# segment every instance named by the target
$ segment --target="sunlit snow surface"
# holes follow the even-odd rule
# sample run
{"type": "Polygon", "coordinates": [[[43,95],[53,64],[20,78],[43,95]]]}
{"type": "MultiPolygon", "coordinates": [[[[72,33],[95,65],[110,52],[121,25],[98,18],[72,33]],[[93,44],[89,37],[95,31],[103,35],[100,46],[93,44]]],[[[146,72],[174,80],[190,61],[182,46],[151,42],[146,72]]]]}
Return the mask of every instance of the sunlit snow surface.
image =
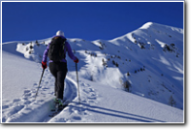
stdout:
{"type": "Polygon", "coordinates": [[[35,94],[37,90],[39,81],[42,71],[41,64],[42,56],[45,49],[51,38],[39,40],[37,45],[35,41],[29,42],[11,42],[3,43],[2,50],[2,121],[8,123],[8,122],[31,123],[44,123],[48,122],[55,123],[110,123],[184,123],[184,89],[183,84],[184,80],[183,53],[183,29],[163,25],[150,22],[136,30],[120,37],[110,40],[99,40],[91,41],[75,38],[67,38],[70,44],[74,53],[80,60],[78,64],[79,86],[81,103],[79,103],[76,77],[75,64],[67,55],[68,67],[68,72],[65,83],[64,99],[71,103],[55,117],[49,117],[54,106],[54,79],[47,67],[42,80],[37,99],[35,101],[35,94]],[[130,86],[129,89],[124,88],[124,84],[127,80],[130,86]]]}

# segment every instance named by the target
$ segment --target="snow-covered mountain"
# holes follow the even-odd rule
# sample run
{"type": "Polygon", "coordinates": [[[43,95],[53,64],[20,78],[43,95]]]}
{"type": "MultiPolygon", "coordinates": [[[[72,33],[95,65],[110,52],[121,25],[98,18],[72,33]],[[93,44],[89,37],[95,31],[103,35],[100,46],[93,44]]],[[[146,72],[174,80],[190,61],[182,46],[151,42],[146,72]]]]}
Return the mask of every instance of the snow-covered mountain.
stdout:
{"type": "Polygon", "coordinates": [[[41,72],[41,62],[43,53],[47,45],[51,40],[51,38],[28,42],[11,42],[3,43],[2,50],[2,86],[3,84],[2,93],[2,121],[5,122],[93,122],[91,123],[100,122],[182,122],[184,121],[184,89],[183,85],[184,81],[183,52],[183,29],[149,22],[138,29],[120,37],[110,40],[99,40],[91,41],[75,38],[67,38],[70,44],[74,53],[80,60],[78,67],[80,86],[81,104],[78,104],[76,76],[74,62],[67,57],[68,65],[68,71],[65,88],[64,97],[72,103],[54,118],[49,117],[51,107],[53,106],[54,90],[54,79],[47,68],[45,72],[37,100],[33,100],[36,91],[41,72]]]}

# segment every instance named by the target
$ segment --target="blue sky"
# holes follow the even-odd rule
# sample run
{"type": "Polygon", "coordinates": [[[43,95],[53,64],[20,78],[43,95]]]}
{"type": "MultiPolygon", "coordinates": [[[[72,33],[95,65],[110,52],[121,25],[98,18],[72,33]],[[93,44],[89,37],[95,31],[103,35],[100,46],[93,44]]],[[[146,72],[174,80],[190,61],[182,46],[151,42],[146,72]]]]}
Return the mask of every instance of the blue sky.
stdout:
{"type": "Polygon", "coordinates": [[[15,41],[27,41],[43,39],[51,37],[55,34],[57,30],[63,30],[67,38],[81,38],[87,40],[94,40],[98,39],[109,40],[121,36],[138,28],[144,24],[149,21],[172,26],[176,27],[183,28],[183,2],[2,2],[2,42],[15,41]]]}

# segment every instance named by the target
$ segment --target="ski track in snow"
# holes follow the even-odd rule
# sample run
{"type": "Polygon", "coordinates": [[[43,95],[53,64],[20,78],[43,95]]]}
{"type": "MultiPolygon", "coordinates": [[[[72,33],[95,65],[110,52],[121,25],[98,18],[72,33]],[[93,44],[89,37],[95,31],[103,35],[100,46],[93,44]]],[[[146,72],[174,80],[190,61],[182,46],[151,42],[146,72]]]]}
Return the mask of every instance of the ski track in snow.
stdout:
{"type": "MultiPolygon", "coordinates": [[[[69,103],[68,107],[64,108],[60,113],[53,118],[52,118],[47,122],[53,122],[51,123],[58,122],[89,122],[89,119],[86,117],[92,114],[89,111],[89,107],[94,104],[97,104],[99,100],[98,98],[98,94],[95,89],[92,88],[89,84],[79,81],[81,89],[80,90],[81,102],[78,101],[78,95],[73,92],[75,92],[78,90],[76,89],[72,89],[72,86],[68,86],[72,84],[68,83],[67,85],[69,92],[70,93],[74,93],[74,97],[76,95],[76,98],[72,101],[69,103]]],[[[70,80],[75,84],[77,82],[75,82],[67,77],[70,80]]]]}
{"type": "Polygon", "coordinates": [[[81,103],[86,104],[83,106],[78,103],[77,90],[76,82],[67,75],[65,83],[64,96],[64,100],[70,102],[68,106],[54,117],[49,117],[53,112],[50,110],[54,108],[54,83],[55,79],[54,78],[48,70],[46,70],[44,74],[36,100],[35,99],[35,95],[37,91],[38,85],[38,83],[34,83],[32,87],[33,88],[24,88],[23,90],[23,94],[21,98],[15,99],[11,102],[5,103],[2,107],[3,118],[2,121],[5,122],[23,122],[27,123],[34,122],[53,122],[52,120],[54,120],[54,122],[59,122],[62,120],[62,122],[69,122],[85,121],[83,120],[81,115],[85,116],[89,114],[86,107],[87,107],[91,104],[96,104],[97,102],[97,94],[93,88],[91,88],[89,84],[84,83],[80,82],[81,86],[84,87],[81,92],[82,92],[82,94],[81,103]],[[65,117],[61,116],[67,109],[69,115],[68,119],[65,119],[65,117]],[[57,116],[61,118],[58,119],[57,116]]]}

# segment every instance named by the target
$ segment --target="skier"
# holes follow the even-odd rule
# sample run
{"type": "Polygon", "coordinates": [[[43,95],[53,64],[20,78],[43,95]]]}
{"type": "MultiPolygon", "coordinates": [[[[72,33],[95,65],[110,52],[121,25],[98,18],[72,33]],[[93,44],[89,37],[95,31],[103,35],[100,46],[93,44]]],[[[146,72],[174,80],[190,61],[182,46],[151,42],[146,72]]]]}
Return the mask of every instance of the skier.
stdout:
{"type": "Polygon", "coordinates": [[[79,59],[73,55],[72,50],[70,45],[67,41],[64,35],[64,34],[65,33],[60,30],[56,32],[56,36],[53,37],[51,42],[48,45],[44,52],[42,62],[42,68],[45,69],[47,68],[47,55],[49,58],[49,67],[50,71],[55,78],[55,94],[56,98],[55,100],[61,107],[63,104],[63,99],[64,85],[64,81],[68,70],[67,67],[66,55],[66,51],[68,52],[68,56],[76,63],[80,62],[79,61],[79,59]]]}

